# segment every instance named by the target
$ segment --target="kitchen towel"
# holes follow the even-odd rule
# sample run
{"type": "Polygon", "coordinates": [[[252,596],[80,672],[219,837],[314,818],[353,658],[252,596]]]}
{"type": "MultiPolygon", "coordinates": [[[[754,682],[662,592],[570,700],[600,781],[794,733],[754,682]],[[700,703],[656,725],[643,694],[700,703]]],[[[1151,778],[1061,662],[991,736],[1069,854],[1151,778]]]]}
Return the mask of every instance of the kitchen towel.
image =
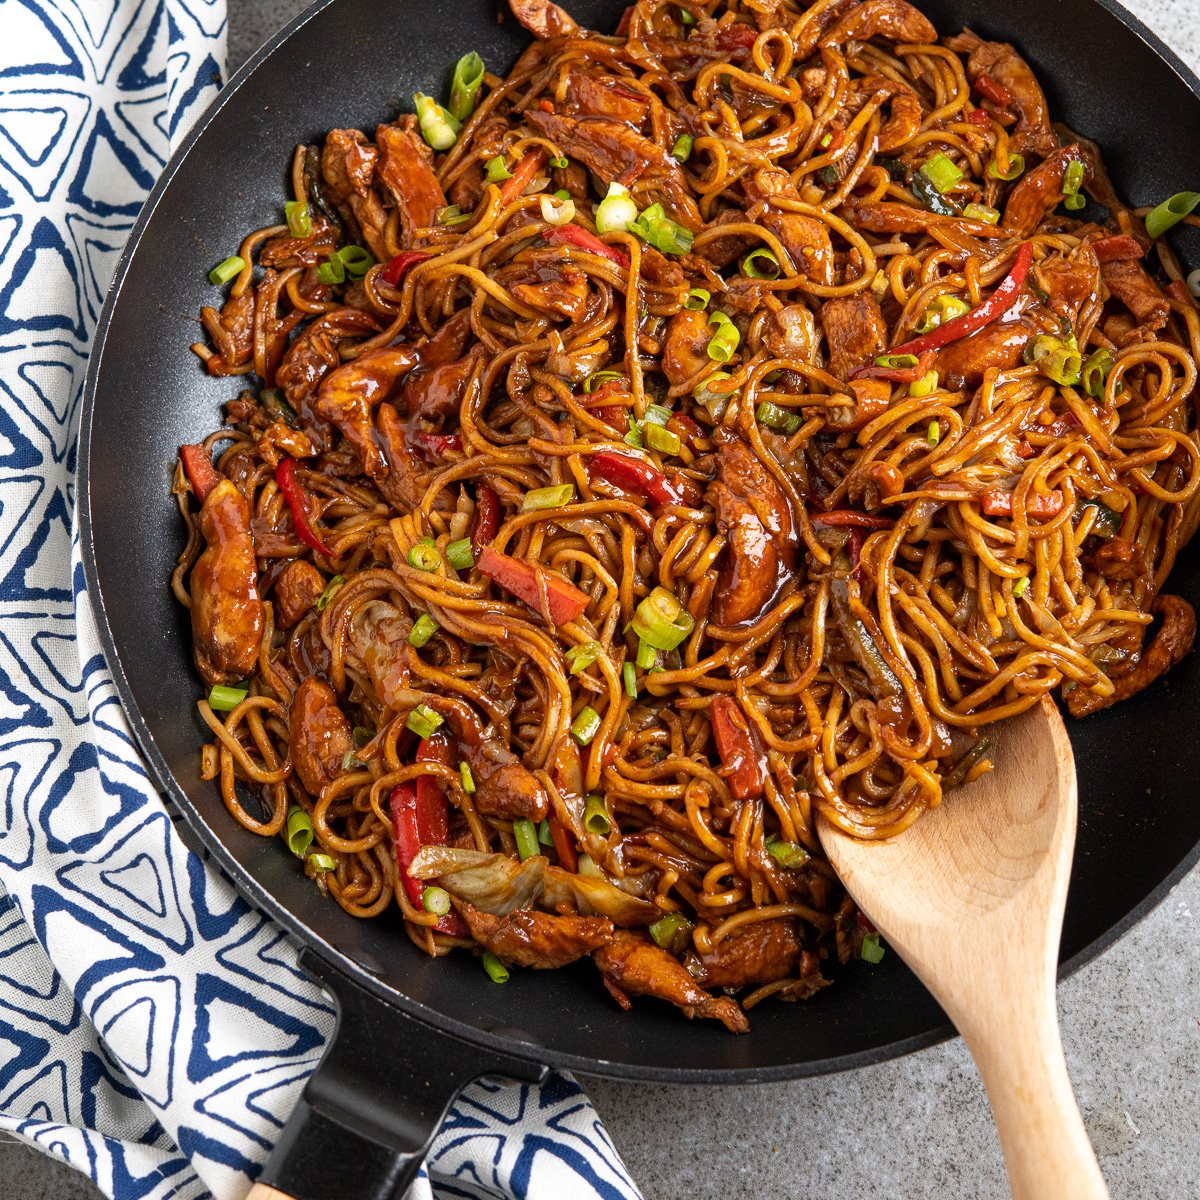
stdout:
{"type": "MultiPolygon", "coordinates": [[[[81,386],[92,334],[119,254],[155,177],[222,82],[226,23],[224,0],[0,0],[0,1126],[79,1167],[116,1200],[241,1200],[331,1035],[333,1013],[325,996],[296,969],[296,949],[277,927],[243,902],[220,873],[185,846],[137,753],[102,655],[84,584],[73,520],[75,459],[81,386]]],[[[638,1194],[590,1104],[573,1081],[556,1075],[542,1088],[472,1085],[443,1127],[413,1197],[637,1198],[638,1194]]],[[[130,581],[158,589],[171,601],[163,580],[130,581]]]]}

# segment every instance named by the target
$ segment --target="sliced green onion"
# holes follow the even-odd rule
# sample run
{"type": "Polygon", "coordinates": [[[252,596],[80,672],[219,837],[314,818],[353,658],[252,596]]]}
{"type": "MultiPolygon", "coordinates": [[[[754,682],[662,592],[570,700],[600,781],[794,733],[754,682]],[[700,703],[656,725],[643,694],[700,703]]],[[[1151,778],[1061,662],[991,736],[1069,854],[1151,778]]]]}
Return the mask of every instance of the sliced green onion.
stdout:
{"type": "Polygon", "coordinates": [[[335,870],[337,865],[335,860],[332,855],[321,852],[313,852],[308,855],[305,861],[312,866],[314,870],[322,872],[335,870]]]}
{"type": "Polygon", "coordinates": [[[1069,342],[1047,335],[1039,335],[1027,348],[1024,356],[1026,361],[1036,364],[1041,373],[1060,385],[1073,386],[1081,381],[1082,359],[1073,339],[1069,342]]]}
{"type": "Polygon", "coordinates": [[[682,445],[680,436],[673,431],[669,430],[658,424],[647,422],[643,428],[645,443],[652,450],[669,455],[679,455],[682,445]]]}
{"type": "Polygon", "coordinates": [[[693,397],[697,403],[706,408],[715,421],[720,421],[724,415],[730,401],[735,393],[731,392],[716,392],[712,391],[712,385],[732,378],[729,372],[718,371],[707,377],[693,392],[693,397]]]}
{"type": "Polygon", "coordinates": [[[826,133],[820,140],[819,144],[821,148],[826,149],[832,145],[832,139],[833,141],[832,133],[826,133]]]}
{"type": "Polygon", "coordinates": [[[759,248],[752,251],[741,260],[741,268],[742,274],[748,277],[771,280],[777,279],[781,273],[781,268],[777,258],[772,252],[764,248],[759,248]]]}
{"type": "Polygon", "coordinates": [[[877,964],[883,959],[885,952],[878,932],[869,932],[864,937],[859,952],[859,956],[862,960],[871,964],[877,964]]]}
{"type": "Polygon", "coordinates": [[[459,205],[447,205],[436,210],[434,216],[436,224],[448,227],[453,227],[471,221],[474,216],[473,212],[463,212],[459,205]]]}
{"type": "Polygon", "coordinates": [[[557,156],[549,159],[548,164],[551,168],[558,169],[566,169],[569,165],[569,159],[565,156],[557,156]]]}
{"type": "Polygon", "coordinates": [[[406,720],[406,728],[422,739],[430,737],[443,723],[443,718],[426,704],[420,704],[410,711],[406,720]]]}
{"type": "Polygon", "coordinates": [[[740,341],[740,334],[737,327],[729,320],[719,326],[707,345],[707,356],[714,361],[724,363],[730,361],[736,351],[740,341]]]}
{"type": "Polygon", "coordinates": [[[485,64],[477,52],[470,52],[460,58],[455,68],[451,87],[449,109],[451,116],[460,123],[467,121],[474,111],[484,78],[485,64]]]}
{"type": "Polygon", "coordinates": [[[649,932],[655,943],[663,949],[677,955],[682,954],[687,947],[693,926],[691,921],[680,913],[671,913],[664,916],[649,926],[649,932]]]}
{"type": "Polygon", "coordinates": [[[610,370],[602,370],[593,373],[587,377],[584,386],[584,392],[590,394],[596,386],[599,386],[610,380],[623,379],[624,377],[621,372],[610,370]]]}
{"type": "Polygon", "coordinates": [[[596,230],[600,233],[619,231],[626,231],[638,218],[637,207],[624,186],[614,181],[610,183],[606,197],[597,207],[595,213],[596,230]]]}
{"type": "Polygon", "coordinates": [[[324,612],[330,602],[345,583],[345,577],[339,574],[331,577],[316,602],[316,608],[318,612],[324,612]]]}
{"type": "Polygon", "coordinates": [[[1100,349],[1091,354],[1082,366],[1081,381],[1086,392],[1091,397],[1098,399],[1103,398],[1107,380],[1115,364],[1115,358],[1109,349],[1100,349]]]}
{"type": "Polygon", "coordinates": [[[710,328],[714,326],[718,328],[726,324],[732,323],[731,319],[728,314],[721,310],[715,309],[710,314],[708,318],[708,324],[710,328]]]}
{"type": "Polygon", "coordinates": [[[505,984],[510,978],[509,971],[502,961],[491,951],[485,951],[481,957],[482,966],[491,981],[498,984],[505,984]]]}
{"type": "Polygon", "coordinates": [[[693,288],[689,290],[687,299],[684,304],[684,308],[691,311],[702,311],[706,309],[711,299],[711,294],[708,290],[701,288],[693,288]]]}
{"type": "Polygon", "coordinates": [[[963,210],[963,217],[984,222],[991,225],[998,225],[1001,215],[998,209],[990,206],[972,202],[966,205],[963,210]]]}
{"type": "Polygon", "coordinates": [[[644,446],[643,438],[640,425],[632,416],[628,416],[628,431],[622,440],[629,446],[640,449],[644,446]]]}
{"type": "Polygon", "coordinates": [[[691,155],[694,143],[694,139],[692,135],[686,133],[679,136],[676,140],[671,151],[671,156],[681,164],[686,162],[691,155]]]}
{"type": "Polygon", "coordinates": [[[438,886],[426,886],[422,893],[422,906],[426,912],[439,916],[445,916],[451,909],[451,898],[449,892],[438,886]]]}
{"type": "Polygon", "coordinates": [[[575,485],[570,483],[551,486],[534,489],[526,493],[523,499],[522,512],[538,511],[562,507],[571,503],[575,495],[575,485]]]}
{"type": "Polygon", "coordinates": [[[939,376],[937,370],[931,370],[909,385],[909,396],[920,397],[927,396],[937,389],[939,382],[939,376]]]}
{"type": "Polygon", "coordinates": [[[302,859],[313,842],[315,834],[310,815],[300,807],[294,806],[288,810],[286,822],[286,841],[291,852],[302,859]]]}
{"type": "Polygon", "coordinates": [[[450,566],[459,571],[471,569],[474,565],[474,551],[470,538],[462,538],[448,544],[446,548],[446,559],[450,566]]]}
{"type": "Polygon", "coordinates": [[[571,675],[578,675],[603,655],[603,648],[598,641],[589,641],[573,646],[567,650],[564,656],[571,675]]]}
{"type": "Polygon", "coordinates": [[[573,200],[567,192],[564,199],[560,198],[560,202],[556,203],[554,198],[545,194],[540,197],[540,208],[542,219],[551,225],[557,226],[566,224],[572,221],[576,215],[576,207],[573,200]]]}
{"type": "Polygon", "coordinates": [[[935,447],[940,443],[941,435],[941,431],[940,422],[936,419],[932,419],[928,426],[926,440],[931,447],[935,447]]]}
{"type": "Polygon", "coordinates": [[[688,10],[680,8],[679,13],[679,17],[680,23],[684,26],[695,26],[697,17],[688,10]]]}
{"type": "Polygon", "coordinates": [[[646,643],[658,650],[675,650],[694,629],[694,620],[690,613],[682,606],[676,596],[659,585],[637,605],[631,624],[634,632],[646,643]]]}
{"type": "Polygon", "coordinates": [[[755,415],[759,423],[790,436],[800,428],[802,422],[799,416],[769,401],[761,401],[756,410],[755,415]]]}
{"type": "Polygon", "coordinates": [[[640,638],[635,658],[636,667],[643,670],[649,670],[656,667],[658,652],[655,647],[640,638]]]}
{"type": "Polygon", "coordinates": [[[672,410],[667,406],[656,404],[652,404],[647,407],[644,417],[644,423],[665,426],[673,414],[672,410]]]}
{"type": "Polygon", "coordinates": [[[238,254],[227,258],[214,267],[208,274],[209,281],[216,285],[222,285],[241,273],[245,266],[245,262],[238,254]]]}
{"type": "Polygon", "coordinates": [[[945,194],[953,189],[963,178],[963,172],[944,152],[937,152],[920,167],[921,173],[932,183],[939,193],[945,194]]]}
{"type": "Polygon", "coordinates": [[[570,730],[571,734],[581,746],[587,746],[593,740],[601,725],[601,717],[589,706],[585,706],[578,714],[572,724],[570,730]]]}
{"type": "Polygon", "coordinates": [[[765,839],[764,846],[775,861],[782,867],[789,869],[797,869],[804,866],[810,859],[810,855],[806,849],[797,843],[783,839],[774,834],[765,839]]]}
{"type": "Polygon", "coordinates": [[[1024,595],[1028,589],[1030,581],[1029,576],[1023,576],[1014,583],[1012,590],[1012,594],[1014,598],[1019,598],[1024,595]]]}
{"type": "Polygon", "coordinates": [[[585,853],[578,856],[577,873],[582,876],[596,878],[603,878],[603,872],[590,855],[585,853]]]}
{"type": "Polygon", "coordinates": [[[996,160],[991,160],[988,167],[988,174],[993,178],[1009,182],[1019,178],[1025,169],[1025,161],[1022,155],[1013,153],[1009,155],[1009,167],[1007,172],[1002,173],[996,160]]]}
{"type": "Polygon", "coordinates": [[[248,687],[233,687],[225,685],[213,685],[208,696],[208,702],[211,709],[218,712],[229,712],[235,709],[248,695],[248,687]]]}
{"type": "Polygon", "coordinates": [[[1067,164],[1064,174],[1063,183],[1063,196],[1078,192],[1083,182],[1085,173],[1085,165],[1080,161],[1072,161],[1067,164]]]}
{"type": "Polygon", "coordinates": [[[915,327],[917,333],[926,333],[939,326],[970,311],[970,305],[960,297],[944,294],[935,297],[925,309],[915,327]]]}
{"type": "Polygon", "coordinates": [[[472,794],[476,791],[476,787],[471,769],[469,765],[466,761],[461,761],[459,769],[463,791],[468,794],[472,794]]]}
{"type": "Polygon", "coordinates": [[[407,559],[409,565],[423,572],[431,572],[436,571],[442,562],[441,556],[434,545],[424,542],[419,542],[408,550],[407,559]]]}
{"type": "Polygon", "coordinates": [[[919,365],[919,360],[917,356],[912,354],[884,354],[876,357],[875,362],[878,367],[890,369],[907,369],[919,365]]]}
{"type": "Polygon", "coordinates": [[[438,631],[439,627],[438,623],[427,613],[422,613],[413,624],[407,639],[408,643],[418,649],[424,647],[438,631]]]}
{"type": "Polygon", "coordinates": [[[1144,219],[1147,232],[1151,238],[1158,238],[1185,217],[1193,212],[1200,203],[1200,192],[1184,191],[1176,194],[1154,208],[1144,219]]]}
{"type": "Polygon", "coordinates": [[[503,154],[493,157],[486,165],[486,181],[490,183],[499,183],[512,178],[512,173],[508,168],[503,154]]]}
{"type": "Polygon", "coordinates": [[[345,267],[336,252],[332,257],[318,266],[317,271],[318,282],[330,286],[343,283],[345,279],[345,267]]]}
{"type": "Polygon", "coordinates": [[[1086,203],[1086,198],[1080,192],[1075,192],[1064,195],[1063,200],[1064,206],[1069,210],[1075,211],[1083,208],[1086,203]]]}
{"type": "Polygon", "coordinates": [[[638,695],[638,690],[635,664],[631,661],[627,660],[623,665],[622,670],[623,685],[627,696],[631,699],[636,699],[638,695]]]}
{"type": "Polygon", "coordinates": [[[537,828],[539,844],[548,847],[553,845],[553,837],[550,826],[549,817],[542,819],[537,828]]]}
{"type": "Polygon", "coordinates": [[[296,238],[306,238],[312,235],[313,228],[309,206],[305,201],[290,201],[285,204],[285,218],[290,233],[296,238]]]}
{"type": "Polygon", "coordinates": [[[339,250],[336,257],[341,262],[346,277],[351,280],[359,280],[363,279],[371,267],[375,265],[376,261],[373,255],[364,247],[357,245],[349,245],[339,250]]]}
{"type": "Polygon", "coordinates": [[[520,818],[513,821],[512,830],[517,847],[518,857],[522,861],[539,854],[539,845],[536,827],[532,820],[525,818],[520,818]]]}
{"type": "Polygon", "coordinates": [[[606,797],[599,793],[592,793],[587,796],[585,804],[584,827],[591,833],[598,835],[606,835],[611,831],[612,825],[606,797]]]}
{"type": "Polygon", "coordinates": [[[566,189],[560,188],[553,193],[553,196],[560,201],[572,200],[571,193],[566,189]]]}
{"type": "Polygon", "coordinates": [[[420,131],[427,144],[436,151],[444,151],[453,147],[461,129],[461,123],[449,112],[428,95],[418,92],[413,95],[420,131]]]}
{"type": "Polygon", "coordinates": [[[626,228],[664,254],[682,254],[690,251],[693,243],[693,235],[690,230],[667,217],[661,203],[656,203],[645,209],[635,221],[628,224],[626,228]]]}

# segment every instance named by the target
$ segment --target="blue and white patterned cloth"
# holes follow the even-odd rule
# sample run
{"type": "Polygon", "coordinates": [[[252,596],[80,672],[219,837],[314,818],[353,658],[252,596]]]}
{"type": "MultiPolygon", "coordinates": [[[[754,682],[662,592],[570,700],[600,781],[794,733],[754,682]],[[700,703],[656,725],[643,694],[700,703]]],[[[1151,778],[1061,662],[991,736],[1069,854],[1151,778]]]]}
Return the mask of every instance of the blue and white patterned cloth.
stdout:
{"type": "MultiPolygon", "coordinates": [[[[219,85],[224,70],[225,0],[0,0],[0,1126],[83,1169],[111,1197],[238,1200],[258,1172],[329,1037],[333,1016],[324,995],[297,971],[295,946],[181,842],[131,740],[99,647],[73,532],[74,473],[80,391],[90,340],[117,258],[155,176],[219,85]]],[[[443,1128],[414,1196],[636,1199],[638,1194],[590,1104],[572,1081],[556,1076],[543,1088],[472,1086],[443,1128]]]]}

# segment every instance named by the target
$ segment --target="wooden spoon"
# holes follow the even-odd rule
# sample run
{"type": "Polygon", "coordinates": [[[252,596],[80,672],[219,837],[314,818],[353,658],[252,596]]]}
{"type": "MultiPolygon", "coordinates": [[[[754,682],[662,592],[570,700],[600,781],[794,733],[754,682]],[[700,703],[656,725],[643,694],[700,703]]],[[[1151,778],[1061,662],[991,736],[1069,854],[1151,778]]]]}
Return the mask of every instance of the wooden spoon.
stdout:
{"type": "Polygon", "coordinates": [[[898,837],[877,843],[853,839],[822,820],[818,832],[827,855],[856,902],[939,1002],[962,1035],[982,1076],[995,1118],[1014,1200],[1104,1200],[1109,1196],[1072,1091],[1059,1034],[1055,998],[1057,955],[1076,830],[1077,784],[1071,748],[1058,711],[1047,698],[1033,709],[992,729],[996,770],[954,793],[898,837]]]}

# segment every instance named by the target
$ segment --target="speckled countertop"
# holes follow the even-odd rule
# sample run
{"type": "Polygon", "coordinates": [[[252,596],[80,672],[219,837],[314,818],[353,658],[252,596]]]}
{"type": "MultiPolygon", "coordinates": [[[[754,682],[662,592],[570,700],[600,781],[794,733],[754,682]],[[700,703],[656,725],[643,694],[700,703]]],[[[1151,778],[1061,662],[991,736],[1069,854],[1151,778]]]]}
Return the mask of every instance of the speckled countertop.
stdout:
{"type": "MultiPolygon", "coordinates": [[[[981,1083],[960,1040],[895,1061],[826,1078],[735,1089],[628,1086],[601,1080],[583,1081],[647,1200],[950,1200],[1003,1200],[1007,1195],[1000,1152],[981,1083]]],[[[1193,871],[1156,910],[1114,947],[1059,987],[1059,1004],[1067,1059],[1088,1128],[1115,1200],[1197,1200],[1200,1183],[1200,872],[1193,871]]],[[[0,1140],[0,1196],[7,1200],[88,1200],[99,1195],[86,1180],[16,1143],[0,1140]]],[[[1125,0],[1128,6],[1195,68],[1200,69],[1200,0],[1125,0]]],[[[230,0],[229,60],[231,69],[305,5],[299,0],[230,0]]]]}

